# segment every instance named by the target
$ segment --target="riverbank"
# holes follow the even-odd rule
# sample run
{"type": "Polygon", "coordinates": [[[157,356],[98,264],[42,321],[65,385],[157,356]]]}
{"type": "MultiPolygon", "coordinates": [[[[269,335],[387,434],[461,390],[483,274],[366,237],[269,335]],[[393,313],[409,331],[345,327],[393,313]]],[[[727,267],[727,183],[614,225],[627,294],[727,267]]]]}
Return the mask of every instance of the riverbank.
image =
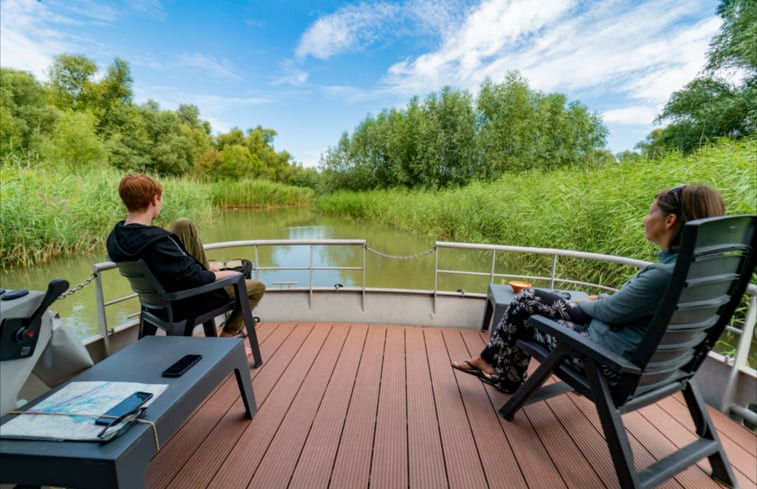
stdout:
{"type": "MultiPolygon", "coordinates": [[[[55,257],[70,256],[103,248],[105,238],[115,222],[124,218],[125,210],[117,194],[117,188],[123,172],[113,169],[80,169],[74,170],[61,166],[36,166],[32,168],[6,161],[0,170],[0,266],[5,269],[44,263],[55,257]]],[[[200,224],[214,218],[215,209],[229,207],[277,207],[314,204],[314,193],[311,189],[289,186],[268,181],[246,180],[229,182],[207,183],[189,179],[161,178],[166,204],[156,225],[165,226],[181,216],[190,216],[200,224]]]]}
{"type": "MultiPolygon", "coordinates": [[[[672,155],[658,161],[640,158],[602,167],[508,174],[491,183],[474,183],[463,188],[434,191],[396,189],[358,193],[341,192],[316,198],[313,190],[263,181],[246,180],[220,183],[206,183],[188,179],[162,178],[167,203],[157,224],[165,226],[180,216],[190,216],[201,224],[213,218],[215,209],[235,207],[278,207],[312,205],[325,214],[385,224],[432,239],[560,248],[604,253],[652,260],[654,248],[642,240],[640,224],[656,191],[684,182],[709,183],[723,192],[729,213],[757,212],[757,176],[754,157],[757,140],[723,141],[687,157],[672,155]]],[[[4,269],[43,263],[54,257],[101,249],[111,226],[125,215],[116,191],[122,172],[110,169],[73,169],[62,167],[26,167],[6,161],[0,169],[0,266],[4,269]]],[[[585,271],[587,280],[616,282],[623,277],[606,277],[609,272],[601,267],[585,271]]],[[[525,268],[539,264],[522,263],[525,268]]],[[[571,267],[569,261],[560,266],[571,267]]]]}
{"type": "MultiPolygon", "coordinates": [[[[737,141],[722,141],[689,156],[672,155],[660,160],[640,158],[602,167],[561,169],[546,173],[534,171],[507,175],[492,183],[475,183],[462,188],[437,191],[381,190],[360,193],[340,192],[319,199],[317,206],[320,212],[379,222],[415,233],[423,233],[440,240],[504,244],[567,249],[603,253],[647,260],[654,260],[654,246],[644,241],[641,223],[655,194],[661,189],[683,183],[707,183],[721,191],[726,201],[728,213],[755,213],[757,209],[757,176],[755,159],[757,139],[737,141]]],[[[616,284],[625,277],[608,277],[609,269],[595,266],[578,274],[589,281],[616,284]]],[[[561,266],[570,267],[570,261],[565,261],[561,266]]],[[[524,267],[543,265],[523,263],[524,267]]]]}

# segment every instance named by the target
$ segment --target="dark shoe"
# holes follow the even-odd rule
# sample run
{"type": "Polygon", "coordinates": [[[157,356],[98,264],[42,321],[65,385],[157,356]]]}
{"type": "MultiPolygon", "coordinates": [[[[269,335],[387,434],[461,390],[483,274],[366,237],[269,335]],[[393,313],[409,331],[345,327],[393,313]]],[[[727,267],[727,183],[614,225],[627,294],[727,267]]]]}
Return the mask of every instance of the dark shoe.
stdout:
{"type": "Polygon", "coordinates": [[[239,338],[243,339],[247,337],[247,333],[243,330],[233,333],[222,330],[220,335],[218,336],[223,337],[228,337],[239,338]]]}
{"type": "Polygon", "coordinates": [[[492,378],[470,362],[466,360],[465,365],[461,365],[451,364],[452,368],[467,374],[472,375],[476,377],[483,382],[490,385],[496,386],[492,378]]]}

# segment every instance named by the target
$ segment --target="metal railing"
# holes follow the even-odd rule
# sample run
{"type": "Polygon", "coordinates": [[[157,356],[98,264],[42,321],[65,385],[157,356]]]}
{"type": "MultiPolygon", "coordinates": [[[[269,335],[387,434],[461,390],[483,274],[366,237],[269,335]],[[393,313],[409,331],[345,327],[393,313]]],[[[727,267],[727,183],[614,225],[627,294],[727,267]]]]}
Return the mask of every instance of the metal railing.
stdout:
{"type": "MultiPolygon", "coordinates": [[[[556,283],[595,288],[604,291],[613,291],[617,289],[600,284],[556,276],[559,257],[577,258],[642,268],[650,262],[641,260],[602,254],[557,249],[436,241],[433,249],[415,256],[424,256],[432,251],[435,256],[432,306],[435,313],[437,294],[450,292],[439,290],[439,274],[479,276],[487,276],[490,283],[500,278],[518,278],[548,282],[550,288],[555,288],[556,283]],[[497,253],[522,253],[551,256],[550,274],[545,276],[496,273],[497,253]],[[439,268],[439,252],[443,249],[471,250],[491,253],[491,266],[488,272],[439,268]]],[[[308,271],[308,283],[307,287],[293,287],[297,282],[280,282],[293,290],[308,290],[308,304],[312,306],[314,291],[328,289],[324,287],[316,287],[314,283],[314,272],[328,270],[359,271],[362,282],[352,290],[360,290],[363,309],[365,305],[366,285],[366,252],[376,252],[367,247],[366,240],[353,239],[349,240],[330,239],[326,240],[246,240],[214,243],[205,245],[205,250],[214,250],[245,247],[253,247],[256,279],[264,271],[308,271]],[[309,246],[309,261],[307,266],[260,266],[260,247],[276,247],[309,246]],[[357,246],[361,248],[361,266],[314,266],[314,248],[319,246],[357,246]]],[[[757,285],[750,284],[746,292],[750,301],[742,330],[729,325],[727,329],[740,336],[733,358],[716,355],[716,359],[729,365],[731,369],[721,410],[731,411],[745,419],[757,421],[753,412],[732,403],[739,374],[743,371],[752,372],[747,363],[757,318],[757,285]]],[[[113,261],[94,264],[93,271],[95,276],[97,311],[99,332],[105,342],[106,353],[108,349],[108,336],[114,332],[107,324],[106,307],[134,298],[136,293],[105,302],[101,276],[103,272],[117,268],[113,261]]],[[[393,257],[382,255],[387,258],[405,259],[408,257],[393,257]]],[[[380,289],[390,292],[396,289],[380,289]]]]}

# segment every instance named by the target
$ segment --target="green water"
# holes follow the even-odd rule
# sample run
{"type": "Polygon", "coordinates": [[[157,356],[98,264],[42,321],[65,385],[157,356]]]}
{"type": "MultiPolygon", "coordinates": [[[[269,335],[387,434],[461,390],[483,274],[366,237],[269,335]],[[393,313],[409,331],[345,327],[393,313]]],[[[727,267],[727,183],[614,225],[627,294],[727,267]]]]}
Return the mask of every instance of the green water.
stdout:
{"type": "MultiPolygon", "coordinates": [[[[206,243],[227,241],[280,239],[297,240],[332,239],[366,239],[368,247],[389,255],[410,256],[431,249],[434,239],[423,239],[386,227],[320,215],[307,207],[270,210],[237,210],[223,212],[214,222],[201,225],[200,238],[206,243]]],[[[373,253],[366,253],[366,286],[383,288],[434,289],[434,254],[411,260],[388,259],[373,253]]],[[[52,278],[65,278],[73,287],[92,274],[92,264],[106,261],[105,250],[100,253],[87,254],[54,261],[38,267],[0,272],[0,287],[7,289],[23,288],[44,291],[52,278]]],[[[97,333],[95,287],[93,283],[72,295],[54,303],[50,310],[60,313],[63,323],[84,339],[97,333]]],[[[311,251],[309,246],[259,247],[259,266],[266,266],[308,267],[311,251]]],[[[314,266],[362,266],[362,248],[343,246],[333,247],[317,246],[312,249],[314,266]]],[[[487,253],[443,249],[440,255],[440,268],[488,272],[491,258],[487,253]]],[[[330,286],[359,287],[362,283],[362,272],[327,270],[314,272],[313,282],[316,287],[330,286]]],[[[465,277],[457,275],[441,275],[439,281],[440,290],[464,289],[470,292],[485,292],[489,277],[465,277]]],[[[295,282],[303,288],[309,285],[308,271],[264,271],[258,277],[270,288],[281,287],[276,282],[295,282]]],[[[105,301],[131,294],[127,281],[118,275],[117,270],[102,274],[105,301]]],[[[136,299],[108,307],[108,325],[112,327],[128,320],[138,309],[136,299]]],[[[242,257],[253,259],[254,249],[244,247],[208,251],[209,258],[223,260],[242,257]]]]}

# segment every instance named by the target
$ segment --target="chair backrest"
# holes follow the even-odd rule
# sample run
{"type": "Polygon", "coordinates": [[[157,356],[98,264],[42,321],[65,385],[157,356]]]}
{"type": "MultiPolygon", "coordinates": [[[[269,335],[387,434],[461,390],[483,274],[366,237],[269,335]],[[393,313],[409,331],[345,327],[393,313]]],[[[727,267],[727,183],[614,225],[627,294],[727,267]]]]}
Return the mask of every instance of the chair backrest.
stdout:
{"type": "Polygon", "coordinates": [[[166,292],[160,283],[150,270],[144,260],[140,259],[136,261],[118,262],[117,266],[121,275],[127,278],[133,291],[138,294],[141,306],[153,312],[157,312],[167,318],[171,315],[171,305],[164,299],[166,292]]]}
{"type": "Polygon", "coordinates": [[[737,215],[695,220],[684,225],[679,253],[672,277],[661,303],[637,351],[631,360],[644,371],[630,386],[627,381],[617,387],[624,392],[615,392],[614,398],[640,395],[668,384],[685,381],[693,376],[728,324],[744,293],[754,270],[757,259],[757,215],[737,215]]]}

